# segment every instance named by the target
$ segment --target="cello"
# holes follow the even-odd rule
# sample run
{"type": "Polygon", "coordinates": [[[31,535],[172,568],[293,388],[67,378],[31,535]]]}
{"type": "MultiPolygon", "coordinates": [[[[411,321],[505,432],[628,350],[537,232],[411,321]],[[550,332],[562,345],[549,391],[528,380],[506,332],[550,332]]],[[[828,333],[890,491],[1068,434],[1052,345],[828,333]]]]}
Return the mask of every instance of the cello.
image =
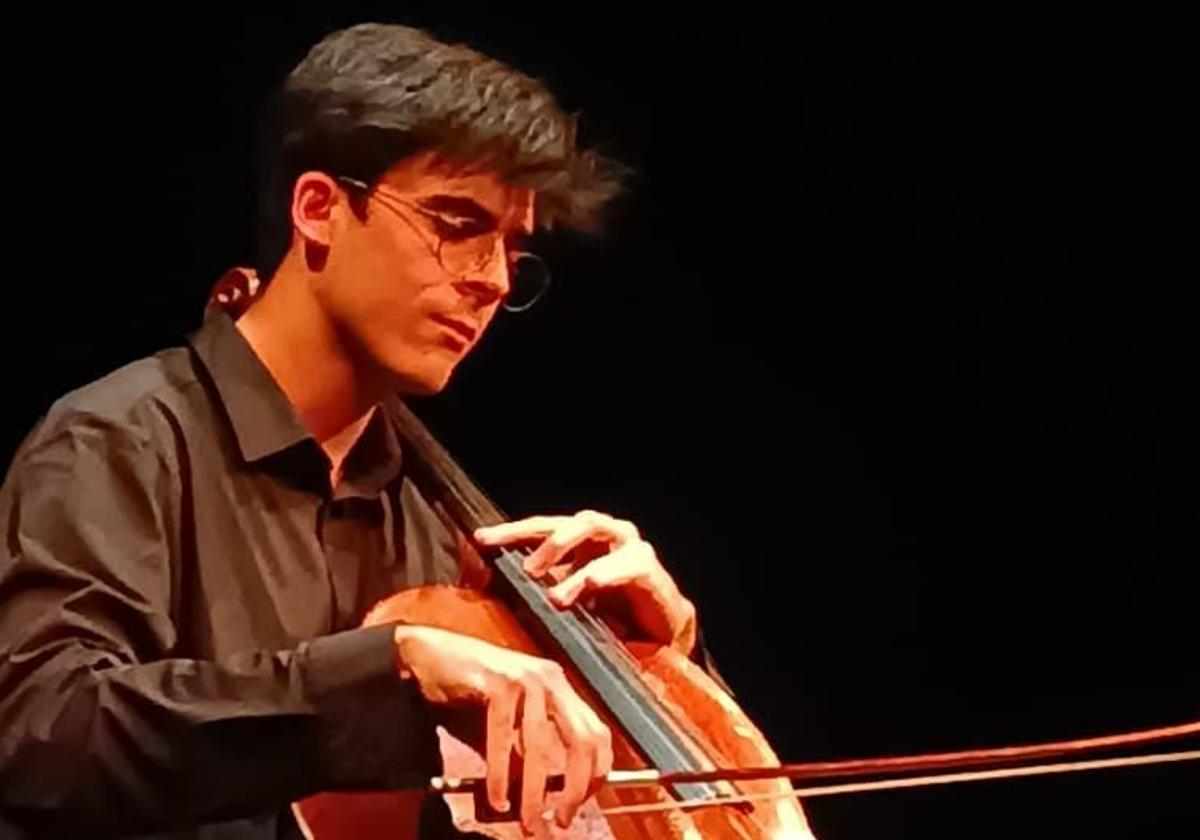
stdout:
{"type": "MultiPolygon", "coordinates": [[[[370,609],[363,624],[402,622],[455,631],[522,652],[555,659],[565,666],[574,685],[612,727],[614,764],[663,774],[711,774],[723,767],[773,767],[780,763],[764,736],[709,673],[672,646],[619,640],[609,626],[580,604],[563,610],[549,602],[544,585],[524,571],[524,550],[501,549],[489,559],[489,590],[441,585],[402,590],[370,609]]],[[[673,838],[714,837],[807,839],[813,835],[787,780],[778,776],[734,782],[718,778],[650,786],[602,786],[566,829],[547,825],[550,837],[673,838]],[[732,798],[746,800],[733,807],[720,807],[732,798]]],[[[294,810],[305,834],[314,840],[345,840],[368,837],[415,837],[422,796],[444,794],[457,829],[499,839],[524,836],[513,816],[495,814],[477,786],[457,791],[435,784],[425,791],[353,792],[320,793],[295,803],[294,810]]],[[[504,515],[458,466],[410,409],[398,406],[400,432],[414,459],[413,476],[432,503],[462,534],[505,521],[504,515]]],[[[465,742],[441,728],[439,734],[445,780],[483,775],[483,758],[465,742]]]]}
{"type": "MultiPolygon", "coordinates": [[[[712,676],[673,648],[618,640],[606,624],[578,605],[563,612],[548,602],[543,585],[523,572],[523,552],[505,548],[490,559],[491,591],[442,586],[404,590],[382,601],[366,615],[365,624],[401,621],[456,631],[528,653],[553,658],[568,666],[577,689],[594,704],[613,729],[616,769],[565,831],[549,824],[549,836],[635,838],[682,837],[813,837],[797,799],[863,791],[1200,760],[1200,749],[1039,764],[1033,762],[1082,754],[1102,753],[1200,736],[1200,722],[1072,741],[923,755],[781,765],[765,738],[712,676]],[[787,780],[836,781],[863,777],[867,780],[794,789],[787,780]]],[[[472,747],[444,729],[439,731],[444,774],[413,790],[317,793],[292,805],[301,829],[310,840],[418,836],[421,802],[425,796],[444,796],[458,830],[496,838],[519,838],[523,832],[511,816],[493,813],[483,792],[484,761],[472,747]]],[[[400,432],[414,455],[416,477],[439,511],[463,534],[506,520],[502,513],[469,479],[411,411],[401,405],[400,432]]],[[[258,292],[257,280],[249,270],[236,269],[220,280],[208,302],[237,316],[258,292]]]]}
{"type": "MultiPolygon", "coordinates": [[[[782,765],[760,731],[711,675],[671,646],[619,641],[608,626],[580,604],[563,611],[548,601],[542,584],[523,571],[524,552],[504,548],[492,559],[493,593],[447,586],[419,587],[383,599],[363,620],[368,624],[398,621],[436,626],[536,655],[549,656],[568,666],[575,684],[612,726],[615,771],[565,830],[547,824],[548,836],[558,838],[813,838],[799,798],[1081,771],[1200,761],[1200,749],[1148,754],[1115,754],[1165,742],[1200,738],[1200,721],[1133,732],[1049,743],[905,756],[782,765]],[[788,780],[835,782],[797,789],[788,780]]],[[[487,767],[472,747],[443,731],[440,736],[444,773],[420,791],[317,794],[294,805],[298,820],[312,840],[417,836],[417,815],[422,796],[443,795],[458,830],[505,840],[525,836],[511,815],[496,814],[488,805],[482,778],[487,767]]],[[[410,410],[401,405],[401,432],[417,458],[416,477],[446,515],[465,531],[502,521],[502,513],[471,481],[410,410]]]]}

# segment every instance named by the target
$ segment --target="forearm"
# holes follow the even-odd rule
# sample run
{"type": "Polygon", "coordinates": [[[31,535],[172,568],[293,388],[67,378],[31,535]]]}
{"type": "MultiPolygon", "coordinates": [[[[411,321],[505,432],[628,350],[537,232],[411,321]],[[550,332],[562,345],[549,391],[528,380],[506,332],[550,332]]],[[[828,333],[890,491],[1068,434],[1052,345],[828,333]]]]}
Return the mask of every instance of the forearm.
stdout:
{"type": "Polygon", "coordinates": [[[288,651],[251,653],[219,662],[179,659],[119,665],[77,644],[61,648],[29,672],[33,657],[7,656],[0,664],[0,795],[4,809],[20,821],[49,826],[85,823],[109,830],[140,831],[270,812],[303,795],[320,790],[405,786],[431,775],[437,742],[423,702],[410,686],[396,679],[388,627],[329,635],[288,651]]]}

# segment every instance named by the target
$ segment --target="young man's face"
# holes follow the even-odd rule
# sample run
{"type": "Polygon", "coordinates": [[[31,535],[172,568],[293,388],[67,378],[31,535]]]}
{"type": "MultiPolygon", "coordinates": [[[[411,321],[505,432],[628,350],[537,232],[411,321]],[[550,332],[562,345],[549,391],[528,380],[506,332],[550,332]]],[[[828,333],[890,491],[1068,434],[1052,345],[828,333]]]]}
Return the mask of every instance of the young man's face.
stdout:
{"type": "Polygon", "coordinates": [[[316,296],[335,324],[369,361],[398,379],[401,388],[416,392],[436,392],[444,387],[457,364],[476,344],[510,289],[510,253],[520,250],[523,239],[533,231],[533,191],[504,185],[494,173],[455,175],[434,169],[431,156],[420,156],[395,165],[369,193],[347,185],[347,196],[366,202],[365,220],[348,211],[337,214],[325,269],[317,281],[316,296]]]}

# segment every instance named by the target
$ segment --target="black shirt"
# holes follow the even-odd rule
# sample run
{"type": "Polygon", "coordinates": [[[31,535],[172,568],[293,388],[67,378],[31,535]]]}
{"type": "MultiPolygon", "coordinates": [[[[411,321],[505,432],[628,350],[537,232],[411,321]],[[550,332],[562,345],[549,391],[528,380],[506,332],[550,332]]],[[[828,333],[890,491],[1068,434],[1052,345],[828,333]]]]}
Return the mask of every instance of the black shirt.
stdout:
{"type": "Polygon", "coordinates": [[[186,347],[175,347],[129,365],[56,401],[17,450],[0,494],[0,520],[6,537],[0,557],[0,808],[12,823],[64,833],[69,825],[128,833],[164,831],[171,837],[272,838],[296,835],[288,803],[315,790],[404,785],[437,772],[436,735],[417,690],[395,677],[390,627],[358,627],[371,604],[399,588],[458,579],[456,539],[406,474],[391,404],[381,405],[345,460],[340,486],[330,488],[328,460],[227,314],[214,309],[186,347]]]}

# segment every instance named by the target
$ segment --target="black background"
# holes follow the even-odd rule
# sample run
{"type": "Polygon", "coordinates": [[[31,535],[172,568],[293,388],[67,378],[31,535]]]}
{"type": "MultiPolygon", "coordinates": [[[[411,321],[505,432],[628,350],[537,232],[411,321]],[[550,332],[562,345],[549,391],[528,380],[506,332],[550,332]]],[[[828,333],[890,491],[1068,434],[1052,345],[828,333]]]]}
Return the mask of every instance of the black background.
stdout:
{"type": "MultiPolygon", "coordinates": [[[[558,280],[542,308],[497,324],[445,394],[417,406],[464,464],[514,514],[596,507],[638,521],[699,607],[710,645],[743,705],[788,760],[911,752],[1083,736],[1200,718],[1200,683],[1195,662],[1197,420],[1194,242],[1193,56],[1181,20],[1007,13],[902,19],[771,15],[732,9],[651,19],[593,8],[491,11],[340,4],[337,12],[242,16],[175,9],[86,17],[47,3],[4,22],[4,400],[3,459],[56,396],[180,338],[197,324],[207,290],[221,270],[251,258],[253,115],[265,91],[327,30],[369,18],[410,23],[468,42],[543,79],[582,120],[583,133],[638,171],[600,240],[567,235],[542,244],[558,280]]],[[[1200,773],[1184,765],[812,800],[807,808],[820,838],[1195,837],[1200,773]]]]}

